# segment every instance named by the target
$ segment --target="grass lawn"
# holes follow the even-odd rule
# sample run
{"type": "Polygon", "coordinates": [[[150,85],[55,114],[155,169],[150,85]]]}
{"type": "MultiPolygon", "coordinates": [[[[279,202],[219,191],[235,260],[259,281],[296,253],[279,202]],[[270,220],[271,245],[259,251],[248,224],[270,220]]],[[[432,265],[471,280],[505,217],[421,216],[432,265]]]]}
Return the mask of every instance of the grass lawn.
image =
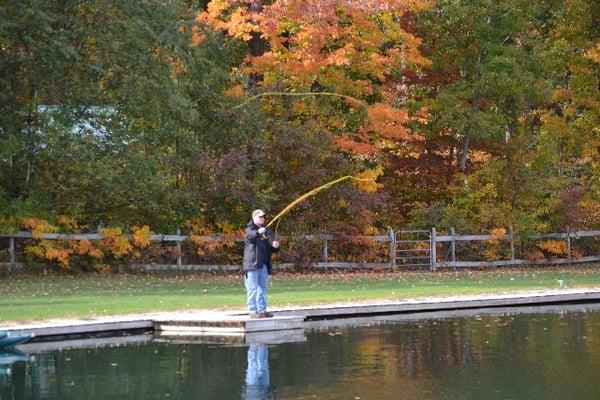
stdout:
{"type": "MultiPolygon", "coordinates": [[[[245,305],[245,291],[240,274],[159,275],[131,274],[108,275],[79,274],[75,275],[55,274],[41,275],[20,273],[0,277],[0,322],[34,320],[65,317],[89,317],[93,316],[192,309],[243,309],[245,305]]],[[[564,268],[524,268],[486,271],[402,272],[345,273],[341,272],[292,274],[288,273],[277,273],[271,276],[269,299],[270,306],[322,304],[382,299],[389,300],[435,296],[514,292],[557,288],[557,280],[562,279],[568,288],[583,287],[600,287],[600,265],[587,265],[564,268]]]]}

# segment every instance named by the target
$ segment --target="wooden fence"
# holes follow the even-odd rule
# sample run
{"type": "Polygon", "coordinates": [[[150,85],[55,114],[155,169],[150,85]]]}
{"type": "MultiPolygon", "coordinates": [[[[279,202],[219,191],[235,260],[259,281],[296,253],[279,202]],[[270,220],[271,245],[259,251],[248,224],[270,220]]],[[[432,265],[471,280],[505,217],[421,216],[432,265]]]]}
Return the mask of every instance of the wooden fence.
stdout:
{"type": "MultiPolygon", "coordinates": [[[[575,231],[571,232],[529,235],[526,239],[530,241],[551,239],[565,241],[567,251],[564,258],[552,257],[545,257],[541,259],[533,259],[517,257],[517,243],[522,240],[509,228],[507,234],[499,236],[491,235],[457,235],[454,229],[450,229],[449,234],[439,235],[436,229],[432,227],[426,250],[429,254],[429,269],[434,271],[441,268],[473,268],[527,265],[548,265],[595,262],[600,262],[600,231],[575,231]],[[469,242],[492,243],[503,242],[509,246],[509,258],[496,260],[481,260],[481,253],[478,260],[460,261],[456,245],[469,242]],[[596,242],[591,248],[594,254],[574,255],[572,251],[573,241],[590,237],[596,242]]],[[[302,240],[311,242],[320,241],[322,244],[320,260],[311,263],[312,267],[320,268],[373,269],[404,269],[401,263],[405,242],[396,239],[403,232],[415,232],[415,231],[390,230],[384,235],[353,237],[334,235],[305,235],[283,238],[282,240],[302,240]],[[349,243],[357,242],[386,243],[388,262],[356,262],[330,261],[329,242],[343,240],[349,243]]],[[[153,241],[174,243],[176,247],[176,263],[134,265],[135,268],[149,271],[158,270],[239,270],[241,265],[229,264],[183,264],[181,243],[190,239],[187,235],[177,234],[173,235],[152,235],[149,240],[153,241]]],[[[103,235],[99,233],[66,234],[58,233],[48,233],[34,238],[31,233],[22,231],[14,234],[0,234],[0,238],[8,239],[8,262],[0,263],[0,265],[11,267],[23,265],[17,261],[17,250],[14,240],[32,240],[36,239],[57,240],[103,240],[103,235]]],[[[208,242],[231,240],[216,236],[205,236],[201,239],[208,242]]],[[[276,268],[295,267],[292,263],[279,263],[276,268]]],[[[243,238],[236,238],[232,240],[238,243],[243,242],[243,238]]]]}
{"type": "MultiPolygon", "coordinates": [[[[349,236],[325,234],[321,235],[303,235],[291,237],[280,237],[279,240],[302,240],[312,242],[317,241],[322,243],[321,260],[311,264],[312,267],[324,269],[337,269],[341,268],[350,269],[386,269],[393,268],[392,262],[393,258],[389,258],[391,262],[338,262],[329,261],[329,242],[341,240],[351,242],[358,240],[375,243],[381,242],[390,243],[387,247],[393,250],[393,233],[390,229],[387,235],[363,236],[349,236]]],[[[129,267],[148,271],[183,270],[200,270],[204,271],[221,270],[240,270],[242,265],[228,264],[183,264],[182,242],[189,240],[189,236],[180,234],[170,235],[155,234],[150,236],[150,241],[175,243],[177,255],[175,264],[133,264],[129,267]]],[[[0,263],[3,267],[22,267],[22,263],[17,262],[17,251],[14,240],[29,240],[36,239],[77,241],[82,240],[101,240],[105,237],[100,233],[65,234],[61,233],[49,233],[33,236],[30,232],[21,231],[13,234],[0,234],[0,238],[8,238],[8,263],[0,263]]],[[[228,239],[218,236],[198,236],[203,242],[233,241],[237,243],[243,243],[243,238],[228,239]]],[[[279,263],[274,265],[274,269],[294,268],[293,263],[279,263]]],[[[131,234],[126,236],[131,238],[131,234]]]]}
{"type": "Polygon", "coordinates": [[[514,233],[512,228],[509,228],[507,234],[499,236],[489,235],[456,235],[454,228],[450,228],[450,234],[438,236],[435,228],[432,228],[432,249],[437,248],[434,244],[441,243],[448,243],[450,247],[449,256],[449,260],[444,257],[434,257],[434,261],[431,266],[432,271],[438,268],[449,267],[453,268],[462,267],[493,267],[523,265],[548,265],[563,264],[596,262],[600,261],[600,251],[596,254],[589,254],[585,256],[574,256],[572,250],[574,240],[585,238],[589,238],[600,239],[600,231],[569,231],[562,233],[536,234],[526,236],[526,240],[546,240],[544,239],[564,240],[566,244],[566,257],[562,258],[525,259],[516,257],[516,251],[515,242],[518,238],[514,233]],[[508,243],[510,247],[510,258],[501,260],[465,261],[460,261],[457,259],[456,248],[458,242],[470,242],[471,241],[503,241],[508,243]]]}

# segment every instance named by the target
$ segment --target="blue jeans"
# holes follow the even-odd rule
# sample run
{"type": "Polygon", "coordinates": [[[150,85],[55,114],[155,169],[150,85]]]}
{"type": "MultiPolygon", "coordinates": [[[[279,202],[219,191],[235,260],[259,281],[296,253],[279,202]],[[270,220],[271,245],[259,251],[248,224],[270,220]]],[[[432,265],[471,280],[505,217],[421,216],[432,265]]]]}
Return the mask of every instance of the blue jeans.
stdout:
{"type": "Polygon", "coordinates": [[[267,308],[268,275],[268,269],[267,265],[263,265],[260,269],[245,271],[245,284],[247,292],[247,305],[250,313],[264,312],[267,308]]]}
{"type": "Polygon", "coordinates": [[[241,397],[245,400],[262,400],[270,398],[268,395],[269,394],[270,382],[268,358],[268,349],[266,345],[250,345],[247,356],[248,362],[246,374],[244,395],[241,397]]]}

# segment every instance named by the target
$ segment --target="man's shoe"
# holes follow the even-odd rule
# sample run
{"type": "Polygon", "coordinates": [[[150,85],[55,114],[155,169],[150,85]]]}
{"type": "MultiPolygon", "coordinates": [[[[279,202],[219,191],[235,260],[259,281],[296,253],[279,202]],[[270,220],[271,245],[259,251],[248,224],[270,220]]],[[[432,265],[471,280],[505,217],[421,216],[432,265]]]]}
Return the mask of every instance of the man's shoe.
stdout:
{"type": "Polygon", "coordinates": [[[249,317],[252,319],[262,318],[262,313],[252,312],[249,315],[249,317]]]}
{"type": "Polygon", "coordinates": [[[259,314],[259,318],[272,318],[273,316],[273,314],[269,312],[265,311],[260,313],[259,314]]]}

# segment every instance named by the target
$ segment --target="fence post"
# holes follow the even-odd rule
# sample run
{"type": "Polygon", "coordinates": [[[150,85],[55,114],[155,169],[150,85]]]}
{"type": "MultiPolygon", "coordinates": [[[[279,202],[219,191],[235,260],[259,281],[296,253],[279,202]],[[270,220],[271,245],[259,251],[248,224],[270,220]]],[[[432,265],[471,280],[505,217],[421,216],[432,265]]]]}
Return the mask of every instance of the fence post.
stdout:
{"type": "Polygon", "coordinates": [[[15,253],[15,244],[14,237],[11,236],[9,239],[9,263],[11,264],[15,264],[16,260],[15,253]]]}
{"type": "MultiPolygon", "coordinates": [[[[451,246],[451,260],[452,262],[456,262],[456,237],[455,228],[451,226],[450,231],[452,237],[451,246]]],[[[456,266],[453,266],[453,270],[456,270],[456,266]]]]}
{"type": "MultiPolygon", "coordinates": [[[[177,266],[180,267],[181,267],[182,263],[182,254],[181,241],[177,241],[177,246],[176,244],[177,252],[177,266]]],[[[177,230],[177,235],[179,236],[181,235],[181,231],[179,227],[177,230]]]]}
{"type": "Polygon", "coordinates": [[[431,249],[431,264],[430,268],[432,271],[436,271],[437,267],[437,263],[436,244],[436,238],[437,236],[435,227],[432,227],[431,232],[431,245],[430,243],[431,249]]]}
{"type": "Polygon", "coordinates": [[[571,241],[570,232],[570,228],[571,227],[567,226],[567,236],[566,234],[567,244],[568,260],[570,261],[572,257],[571,252],[571,241]]]}
{"type": "Polygon", "coordinates": [[[323,253],[324,262],[328,262],[328,245],[327,234],[324,235],[323,253]]]}
{"type": "Polygon", "coordinates": [[[511,225],[509,228],[509,238],[510,242],[511,260],[513,265],[514,265],[515,257],[514,236],[514,233],[513,228],[511,225]]]}
{"type": "Polygon", "coordinates": [[[391,226],[388,232],[388,236],[390,241],[389,249],[390,255],[390,266],[392,270],[392,271],[396,271],[396,242],[395,233],[391,226]]]}

